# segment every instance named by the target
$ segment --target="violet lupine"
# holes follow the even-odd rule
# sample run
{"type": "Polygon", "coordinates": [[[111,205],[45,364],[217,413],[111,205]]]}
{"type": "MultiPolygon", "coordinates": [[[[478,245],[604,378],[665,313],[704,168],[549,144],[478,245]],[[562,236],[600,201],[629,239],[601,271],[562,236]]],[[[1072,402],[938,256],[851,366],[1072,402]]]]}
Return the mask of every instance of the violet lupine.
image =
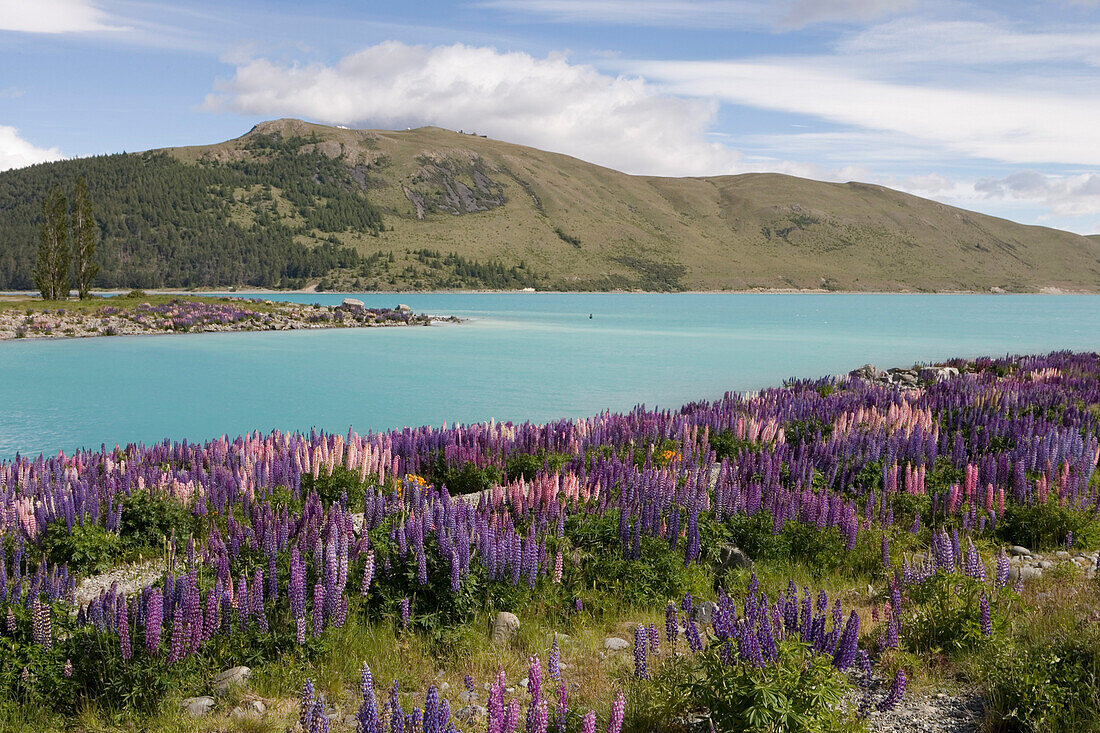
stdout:
{"type": "Polygon", "coordinates": [[[365,561],[361,584],[361,594],[364,598],[368,595],[370,586],[373,579],[375,566],[374,549],[369,550],[365,561]]]}
{"type": "Polygon", "coordinates": [[[641,679],[649,679],[647,667],[647,660],[648,634],[644,627],[639,626],[634,629],[634,660],[635,666],[634,673],[636,678],[641,679]]]}
{"type": "Polygon", "coordinates": [[[116,608],[116,627],[120,643],[121,655],[124,661],[128,661],[132,655],[130,636],[129,620],[127,602],[124,594],[120,594],[116,608]]]}
{"type": "Polygon", "coordinates": [[[528,683],[527,688],[530,698],[527,714],[526,723],[526,730],[530,733],[536,730],[538,714],[538,706],[541,700],[541,660],[535,655],[529,657],[528,678],[528,683]]]}
{"type": "Polygon", "coordinates": [[[322,634],[324,627],[324,612],[325,588],[320,582],[314,585],[312,616],[312,634],[314,638],[318,637],[322,634]]]}
{"type": "Polygon", "coordinates": [[[625,709],[625,698],[624,693],[620,691],[612,705],[607,729],[608,733],[620,733],[624,719],[625,709]]]}
{"type": "Polygon", "coordinates": [[[990,636],[992,633],[991,612],[988,600],[984,592],[980,595],[980,623],[981,633],[986,636],[990,636]]]}
{"type": "Polygon", "coordinates": [[[997,558],[996,565],[996,569],[994,579],[994,589],[999,590],[1007,586],[1010,573],[1010,564],[1006,553],[1002,548],[997,558]]]}
{"type": "Polygon", "coordinates": [[[568,704],[568,697],[567,688],[565,682],[561,681],[558,686],[558,702],[556,720],[556,726],[559,733],[565,733],[567,724],[568,704]]]}
{"type": "Polygon", "coordinates": [[[408,629],[410,621],[410,602],[408,597],[401,599],[399,606],[400,618],[402,628],[406,630],[408,629]]]}
{"type": "Polygon", "coordinates": [[[550,678],[556,681],[561,681],[560,666],[560,652],[557,634],[555,633],[549,654],[548,661],[548,669],[550,678]]]}
{"type": "Polygon", "coordinates": [[[698,653],[702,650],[703,646],[699,631],[695,621],[689,616],[685,615],[683,621],[684,627],[686,631],[685,635],[687,639],[690,650],[694,653],[698,653]]]}
{"type": "Polygon", "coordinates": [[[377,704],[374,694],[373,679],[369,666],[364,663],[361,675],[360,693],[362,701],[356,716],[359,733],[382,733],[382,726],[378,714],[377,704]]]}
{"type": "Polygon", "coordinates": [[[660,635],[655,624],[650,624],[647,628],[648,639],[649,643],[649,651],[656,656],[660,651],[660,635]]]}
{"type": "Polygon", "coordinates": [[[901,699],[904,694],[906,686],[906,675],[903,669],[899,669],[894,678],[890,691],[885,699],[879,704],[878,708],[881,712],[893,709],[901,699]]]}
{"type": "Polygon", "coordinates": [[[312,721],[315,699],[314,687],[311,679],[306,679],[299,697],[299,722],[303,731],[309,731],[312,726],[312,721]]]}
{"type": "Polygon", "coordinates": [[[854,609],[850,614],[842,635],[836,647],[833,659],[834,666],[841,671],[848,669],[855,661],[857,652],[858,634],[860,623],[860,618],[854,609]]]}
{"type": "Polygon", "coordinates": [[[439,699],[438,690],[434,684],[428,688],[426,696],[425,707],[423,713],[423,733],[442,733],[439,724],[439,699]]]}
{"type": "Polygon", "coordinates": [[[154,588],[148,593],[145,615],[145,628],[144,637],[146,653],[152,655],[156,653],[160,643],[163,609],[160,589],[154,588]]]}
{"type": "Polygon", "coordinates": [[[391,716],[390,721],[390,733],[405,733],[405,717],[399,699],[399,682],[395,679],[392,684],[389,703],[391,716]]]}
{"type": "Polygon", "coordinates": [[[582,733],[595,733],[596,729],[596,712],[589,710],[583,718],[581,727],[582,733]]]}
{"type": "Polygon", "coordinates": [[[676,609],[673,603],[669,602],[666,607],[666,624],[665,622],[666,637],[674,653],[675,650],[675,644],[679,631],[679,626],[676,609]]]}

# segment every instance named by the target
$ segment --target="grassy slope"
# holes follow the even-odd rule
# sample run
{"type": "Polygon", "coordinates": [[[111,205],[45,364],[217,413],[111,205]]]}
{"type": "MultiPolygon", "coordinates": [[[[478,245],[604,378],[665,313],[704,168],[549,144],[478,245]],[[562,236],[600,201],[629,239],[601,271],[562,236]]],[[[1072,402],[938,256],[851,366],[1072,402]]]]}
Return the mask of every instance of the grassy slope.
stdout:
{"type": "Polygon", "coordinates": [[[558,154],[432,127],[401,132],[346,130],[290,120],[263,123],[243,138],[211,146],[172,149],[168,152],[184,160],[226,160],[248,155],[242,148],[254,132],[321,137],[320,149],[358,167],[371,201],[384,208],[387,231],[378,237],[347,232],[340,237],[367,253],[396,251],[400,267],[405,249],[429,248],[481,261],[496,259],[510,266],[524,260],[549,286],[594,288],[673,285],[690,289],[827,288],[859,290],[1037,290],[1044,287],[1096,290],[1100,285],[1100,239],[981,215],[873,185],[824,183],[776,174],[751,174],[705,178],[634,177],[558,154]],[[462,182],[488,210],[456,215],[445,206],[431,206],[462,182]],[[413,200],[420,195],[427,201],[422,219],[413,200]],[[561,238],[554,229],[581,240],[579,248],[561,238]],[[490,181],[484,192],[478,191],[477,172],[490,181]]]}

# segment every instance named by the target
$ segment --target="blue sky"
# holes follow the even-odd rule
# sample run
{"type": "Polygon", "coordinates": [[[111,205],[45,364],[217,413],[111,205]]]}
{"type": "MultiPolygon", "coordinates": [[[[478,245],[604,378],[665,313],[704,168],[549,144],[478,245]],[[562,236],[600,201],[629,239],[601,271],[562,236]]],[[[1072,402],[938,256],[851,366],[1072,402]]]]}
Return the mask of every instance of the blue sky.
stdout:
{"type": "Polygon", "coordinates": [[[0,170],[62,157],[214,142],[238,136],[262,119],[287,116],[358,127],[397,128],[433,124],[558,151],[632,173],[685,176],[774,170],[825,180],[874,182],[1022,222],[1100,233],[1100,0],[969,2],[950,0],[443,0],[399,2],[206,2],[202,0],[0,0],[0,170]]]}

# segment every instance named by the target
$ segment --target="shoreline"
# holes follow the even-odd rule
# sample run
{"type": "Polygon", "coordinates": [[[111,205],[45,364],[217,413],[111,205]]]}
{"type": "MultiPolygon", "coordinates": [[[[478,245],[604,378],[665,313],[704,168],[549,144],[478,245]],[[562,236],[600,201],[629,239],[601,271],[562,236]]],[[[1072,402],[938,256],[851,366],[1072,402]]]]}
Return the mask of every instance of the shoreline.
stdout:
{"type": "Polygon", "coordinates": [[[39,307],[20,309],[21,301],[7,301],[7,307],[0,307],[0,341],[29,341],[116,337],[186,335],[221,333],[298,331],[334,329],[428,326],[434,323],[461,323],[457,317],[415,314],[406,306],[400,305],[396,308],[366,308],[361,301],[349,299],[338,305],[326,305],[233,297],[215,299],[199,296],[188,298],[173,297],[166,301],[144,293],[134,297],[105,298],[100,302],[93,301],[59,302],[56,307],[40,307],[47,304],[42,301],[25,301],[39,307]]]}

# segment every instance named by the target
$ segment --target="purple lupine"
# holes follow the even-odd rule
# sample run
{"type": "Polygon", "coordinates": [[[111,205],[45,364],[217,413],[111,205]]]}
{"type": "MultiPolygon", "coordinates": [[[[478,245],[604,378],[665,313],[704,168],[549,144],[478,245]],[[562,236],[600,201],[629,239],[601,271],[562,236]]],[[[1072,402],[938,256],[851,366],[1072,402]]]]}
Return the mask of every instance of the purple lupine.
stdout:
{"type": "Polygon", "coordinates": [[[183,618],[183,610],[181,606],[176,606],[173,616],[172,628],[170,638],[169,649],[169,653],[166,661],[169,666],[183,658],[183,637],[184,631],[183,618]]]}
{"type": "Polygon", "coordinates": [[[148,594],[145,613],[145,632],[144,636],[146,653],[150,655],[155,654],[159,646],[161,633],[163,608],[160,590],[154,587],[148,594]]]}
{"type": "Polygon", "coordinates": [[[361,584],[361,594],[364,598],[368,595],[370,586],[373,578],[375,562],[373,549],[369,550],[365,561],[361,584]]]}
{"type": "Polygon", "coordinates": [[[634,647],[635,677],[639,679],[649,679],[647,667],[647,660],[648,634],[644,627],[638,625],[634,631],[634,647]]]}
{"type": "Polygon", "coordinates": [[[303,731],[309,731],[312,726],[312,718],[315,700],[314,686],[311,680],[307,679],[304,684],[300,694],[299,715],[299,721],[303,731]]]}
{"type": "Polygon", "coordinates": [[[312,616],[312,634],[314,638],[318,637],[322,634],[324,626],[324,612],[325,588],[320,582],[314,585],[312,616]]]}
{"type": "Polygon", "coordinates": [[[560,652],[557,634],[555,633],[549,654],[548,661],[548,669],[550,678],[556,681],[561,681],[560,666],[560,652]]]}
{"type": "Polygon", "coordinates": [[[397,680],[395,679],[392,684],[389,703],[391,715],[390,733],[405,733],[404,727],[405,717],[399,699],[399,685],[397,680]]]}
{"type": "Polygon", "coordinates": [[[676,609],[673,603],[669,602],[666,607],[666,622],[665,627],[667,639],[673,652],[675,651],[675,644],[679,631],[679,627],[676,609]]]}
{"type": "Polygon", "coordinates": [[[1010,563],[1003,547],[997,557],[996,566],[996,570],[994,578],[994,587],[996,591],[1007,586],[1010,573],[1010,563]]]}
{"type": "Polygon", "coordinates": [[[423,733],[443,733],[439,727],[439,701],[438,690],[434,684],[428,688],[426,696],[425,707],[423,713],[423,733]]]}
{"type": "Polygon", "coordinates": [[[703,647],[699,632],[694,619],[686,614],[682,622],[686,631],[686,636],[690,650],[694,653],[700,652],[703,647]]]}
{"type": "Polygon", "coordinates": [[[561,681],[558,686],[558,702],[556,718],[556,727],[559,733],[565,733],[567,724],[568,704],[568,697],[567,688],[565,682],[561,681]]]}
{"type": "Polygon", "coordinates": [[[833,659],[833,665],[842,672],[852,665],[856,657],[860,618],[854,609],[850,614],[842,635],[836,647],[833,659]]]}
{"type": "Polygon", "coordinates": [[[528,683],[527,688],[530,698],[527,714],[526,723],[526,730],[531,733],[536,729],[538,712],[538,706],[541,700],[541,661],[538,656],[533,655],[529,657],[528,678],[528,683]]]}
{"type": "Polygon", "coordinates": [[[116,627],[120,643],[121,655],[124,661],[128,661],[132,655],[128,611],[126,598],[124,594],[120,594],[117,602],[116,611],[116,627]]]}
{"type": "Polygon", "coordinates": [[[583,603],[581,598],[577,597],[574,602],[574,607],[576,612],[579,613],[583,610],[583,603]]]}
{"type": "Polygon", "coordinates": [[[625,710],[625,698],[624,693],[620,691],[612,705],[607,729],[608,733],[620,733],[623,722],[625,710]]]}
{"type": "Polygon", "coordinates": [[[983,592],[980,597],[980,623],[981,633],[986,636],[992,635],[991,613],[989,603],[985,593],[983,592]]]}
{"type": "Polygon", "coordinates": [[[656,656],[660,651],[660,635],[655,624],[650,624],[647,628],[647,632],[649,644],[649,651],[656,656]]]}
{"type": "Polygon", "coordinates": [[[406,630],[408,629],[410,621],[410,602],[408,597],[401,599],[399,606],[400,618],[402,628],[406,630]]]}
{"type": "Polygon", "coordinates": [[[596,729],[596,713],[590,710],[585,715],[582,721],[582,728],[581,726],[582,733],[595,733],[596,729]]]}
{"type": "Polygon", "coordinates": [[[893,709],[904,695],[906,684],[906,675],[903,669],[899,669],[895,676],[889,693],[885,699],[879,704],[878,708],[881,712],[893,709]]]}
{"type": "Polygon", "coordinates": [[[362,701],[356,716],[359,733],[382,733],[382,726],[378,716],[377,704],[374,693],[372,675],[368,665],[364,663],[362,669],[360,691],[362,701]]]}

